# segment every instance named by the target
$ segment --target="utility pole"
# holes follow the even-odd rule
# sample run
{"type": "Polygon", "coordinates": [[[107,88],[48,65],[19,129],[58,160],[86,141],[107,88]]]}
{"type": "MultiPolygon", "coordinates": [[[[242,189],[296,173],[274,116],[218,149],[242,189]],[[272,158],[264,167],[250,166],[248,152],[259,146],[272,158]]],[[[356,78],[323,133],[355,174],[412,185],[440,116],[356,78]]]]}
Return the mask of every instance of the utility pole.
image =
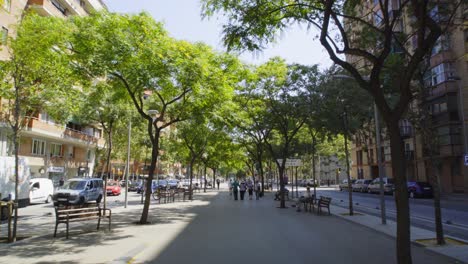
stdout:
{"type": "Polygon", "coordinates": [[[350,174],[349,169],[350,171],[349,164],[348,141],[348,123],[347,110],[345,105],[344,110],[343,120],[344,126],[344,136],[346,163],[346,170],[348,183],[349,199],[349,215],[352,216],[353,214],[353,210],[352,191],[352,187],[350,174]]]}
{"type": "Polygon", "coordinates": [[[385,205],[384,188],[383,183],[384,171],[382,155],[381,151],[380,130],[379,119],[379,115],[378,110],[376,104],[374,104],[375,123],[376,137],[377,152],[378,166],[379,171],[380,189],[380,199],[381,217],[381,221],[384,226],[386,223],[386,210],[385,205]]]}

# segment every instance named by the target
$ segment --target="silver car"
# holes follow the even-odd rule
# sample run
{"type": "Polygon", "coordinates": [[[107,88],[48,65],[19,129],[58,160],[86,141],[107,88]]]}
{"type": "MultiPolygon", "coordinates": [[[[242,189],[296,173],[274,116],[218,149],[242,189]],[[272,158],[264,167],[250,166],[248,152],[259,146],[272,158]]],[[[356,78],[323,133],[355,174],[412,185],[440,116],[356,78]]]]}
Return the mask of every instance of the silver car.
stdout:
{"type": "Polygon", "coordinates": [[[74,178],[66,181],[64,185],[59,188],[55,193],[53,197],[54,205],[63,204],[82,204],[87,203],[92,201],[96,201],[96,203],[100,203],[103,197],[104,193],[103,187],[103,183],[102,179],[98,178],[74,178]]]}

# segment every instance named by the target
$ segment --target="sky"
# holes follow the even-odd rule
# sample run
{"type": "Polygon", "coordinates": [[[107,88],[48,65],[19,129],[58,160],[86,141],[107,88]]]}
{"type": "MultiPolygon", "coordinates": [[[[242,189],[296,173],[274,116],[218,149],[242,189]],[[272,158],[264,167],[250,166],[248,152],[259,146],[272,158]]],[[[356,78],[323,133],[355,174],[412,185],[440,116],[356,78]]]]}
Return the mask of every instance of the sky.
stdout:
{"type": "MultiPolygon", "coordinates": [[[[226,51],[222,44],[222,20],[215,17],[207,19],[202,19],[200,4],[199,0],[104,0],[110,12],[127,13],[137,13],[145,11],[152,15],[156,20],[164,23],[166,29],[172,37],[193,42],[200,41],[205,43],[220,51],[226,51]]],[[[327,53],[316,38],[317,30],[313,29],[308,29],[305,27],[294,26],[279,37],[277,42],[271,45],[261,52],[252,53],[250,52],[245,52],[239,56],[245,62],[255,64],[260,64],[275,56],[279,56],[285,59],[289,63],[297,63],[309,65],[315,64],[319,64],[322,69],[329,67],[332,63],[327,53]]]]}

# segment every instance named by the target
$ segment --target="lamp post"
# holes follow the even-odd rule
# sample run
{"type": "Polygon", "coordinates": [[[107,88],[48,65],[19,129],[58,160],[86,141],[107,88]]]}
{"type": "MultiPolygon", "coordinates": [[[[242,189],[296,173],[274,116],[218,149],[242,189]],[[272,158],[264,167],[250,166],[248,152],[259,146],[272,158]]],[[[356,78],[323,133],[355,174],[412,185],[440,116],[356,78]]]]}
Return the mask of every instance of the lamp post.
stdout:
{"type": "Polygon", "coordinates": [[[344,130],[344,139],[345,147],[346,167],[346,171],[348,183],[349,199],[349,215],[353,216],[353,209],[352,194],[352,190],[351,179],[349,171],[350,170],[349,165],[348,141],[348,123],[347,110],[345,105],[344,110],[343,118],[344,130]]]}
{"type": "MultiPolygon", "coordinates": [[[[384,176],[384,170],[381,149],[380,132],[379,115],[377,107],[374,102],[374,112],[376,136],[377,157],[378,163],[379,175],[380,187],[379,185],[380,193],[380,197],[381,219],[381,223],[386,225],[386,210],[384,192],[383,180],[384,176]]],[[[338,74],[333,76],[333,78],[342,79],[351,79],[355,80],[351,76],[338,74]]],[[[350,180],[348,176],[348,186],[350,189],[350,180]]],[[[369,81],[369,77],[365,76],[364,79],[369,81]]],[[[347,160],[347,167],[349,165],[347,160]]],[[[346,141],[346,135],[345,137],[345,143],[346,141]]]]}

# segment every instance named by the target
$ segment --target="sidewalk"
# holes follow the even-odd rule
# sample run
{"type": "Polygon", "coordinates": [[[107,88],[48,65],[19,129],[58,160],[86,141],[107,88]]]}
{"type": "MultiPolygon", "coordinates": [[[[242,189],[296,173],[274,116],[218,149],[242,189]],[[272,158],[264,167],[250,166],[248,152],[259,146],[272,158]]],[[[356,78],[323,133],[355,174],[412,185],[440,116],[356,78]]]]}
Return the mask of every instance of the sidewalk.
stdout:
{"type": "MultiPolygon", "coordinates": [[[[238,264],[242,262],[255,263],[284,264],[292,261],[296,264],[303,263],[396,263],[395,250],[395,240],[391,238],[392,230],[388,225],[387,235],[380,229],[377,217],[355,216],[350,219],[341,215],[344,209],[333,206],[331,210],[334,216],[299,213],[292,207],[279,210],[270,193],[260,200],[233,201],[225,191],[218,192],[211,189],[208,193],[195,193],[195,201],[164,204],[152,204],[150,214],[152,223],[148,225],[137,225],[133,223],[139,219],[142,207],[138,200],[131,200],[127,209],[116,207],[112,208],[113,218],[112,231],[102,230],[96,232],[94,221],[71,225],[70,239],[66,240],[64,236],[64,226],[59,227],[58,239],[53,239],[54,215],[45,215],[39,218],[24,219],[22,232],[29,232],[35,237],[10,245],[0,244],[0,263],[194,263],[215,264],[219,263],[238,264]],[[359,220],[360,224],[349,222],[359,220]],[[369,228],[379,229],[377,233],[369,228]],[[362,223],[371,228],[363,227],[362,223]]],[[[413,246],[413,263],[457,263],[450,259],[421,247],[413,246]]]]}
{"type": "MultiPolygon", "coordinates": [[[[452,245],[448,244],[443,246],[427,246],[420,242],[420,240],[437,238],[435,232],[415,227],[411,227],[411,241],[415,244],[427,248],[427,249],[452,258],[455,259],[461,263],[468,263],[468,245],[452,245]]],[[[331,210],[332,214],[338,217],[357,224],[365,226],[371,229],[387,235],[394,238],[396,237],[396,230],[397,226],[395,221],[387,220],[387,225],[381,225],[381,218],[370,215],[359,213],[353,216],[349,216],[349,210],[339,206],[332,205],[331,210]]],[[[468,243],[468,241],[460,240],[463,242],[468,243]]],[[[461,239],[456,238],[457,241],[461,239]]]]}

